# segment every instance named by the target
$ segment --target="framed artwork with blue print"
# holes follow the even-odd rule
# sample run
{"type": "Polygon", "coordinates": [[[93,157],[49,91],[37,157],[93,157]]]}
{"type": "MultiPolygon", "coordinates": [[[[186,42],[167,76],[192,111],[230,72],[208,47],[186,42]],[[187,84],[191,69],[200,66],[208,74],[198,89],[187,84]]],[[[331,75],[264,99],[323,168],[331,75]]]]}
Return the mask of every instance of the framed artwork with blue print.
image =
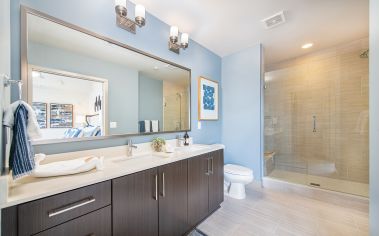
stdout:
{"type": "Polygon", "coordinates": [[[217,120],[219,119],[218,115],[219,105],[219,93],[218,82],[204,78],[205,77],[199,77],[198,82],[198,120],[217,120]]]}
{"type": "Polygon", "coordinates": [[[34,102],[33,101],[32,106],[36,114],[37,120],[39,127],[39,128],[43,129],[47,128],[47,103],[39,102],[34,102]]]}

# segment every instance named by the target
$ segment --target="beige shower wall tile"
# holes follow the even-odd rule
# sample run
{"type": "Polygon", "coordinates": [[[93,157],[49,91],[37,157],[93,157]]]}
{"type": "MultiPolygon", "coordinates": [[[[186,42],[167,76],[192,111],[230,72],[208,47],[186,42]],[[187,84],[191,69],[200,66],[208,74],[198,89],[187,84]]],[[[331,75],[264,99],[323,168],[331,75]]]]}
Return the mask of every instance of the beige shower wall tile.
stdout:
{"type": "MultiPolygon", "coordinates": [[[[335,163],[336,172],[329,175],[336,178],[347,179],[362,182],[368,182],[368,117],[364,115],[368,110],[368,60],[359,58],[360,52],[366,48],[368,39],[364,39],[326,50],[277,65],[279,69],[266,73],[265,108],[265,116],[275,117],[278,121],[274,129],[279,131],[266,140],[265,147],[269,147],[279,155],[292,156],[298,159],[304,159],[307,165],[313,166],[312,159],[326,160],[330,163],[335,163]],[[313,132],[313,115],[316,115],[316,132],[313,132]]],[[[278,162],[279,168],[298,169],[298,162],[287,162],[278,162]]],[[[311,172],[318,173],[318,168],[311,168],[311,172]]]]}

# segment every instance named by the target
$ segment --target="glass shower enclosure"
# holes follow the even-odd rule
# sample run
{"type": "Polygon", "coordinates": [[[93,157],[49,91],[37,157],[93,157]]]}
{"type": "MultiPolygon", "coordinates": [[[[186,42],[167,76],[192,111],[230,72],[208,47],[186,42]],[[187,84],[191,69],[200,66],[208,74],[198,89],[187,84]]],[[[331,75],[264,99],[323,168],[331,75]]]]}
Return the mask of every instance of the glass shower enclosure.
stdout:
{"type": "Polygon", "coordinates": [[[299,58],[270,66],[265,75],[264,105],[265,113],[264,133],[265,137],[265,173],[267,177],[279,179],[289,182],[317,187],[367,197],[369,176],[368,131],[369,108],[368,99],[368,75],[369,71],[368,56],[368,39],[363,39],[321,51],[299,58]]]}

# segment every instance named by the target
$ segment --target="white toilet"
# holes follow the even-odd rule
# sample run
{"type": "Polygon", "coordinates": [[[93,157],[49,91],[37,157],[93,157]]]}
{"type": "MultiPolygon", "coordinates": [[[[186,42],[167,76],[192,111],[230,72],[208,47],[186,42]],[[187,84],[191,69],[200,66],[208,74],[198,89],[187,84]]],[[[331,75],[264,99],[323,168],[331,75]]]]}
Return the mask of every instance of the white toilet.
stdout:
{"type": "Polygon", "coordinates": [[[231,164],[227,164],[225,165],[224,166],[224,190],[225,194],[233,198],[238,199],[244,199],[246,196],[245,189],[245,185],[251,183],[254,179],[253,175],[253,171],[250,169],[242,166],[231,164]]]}

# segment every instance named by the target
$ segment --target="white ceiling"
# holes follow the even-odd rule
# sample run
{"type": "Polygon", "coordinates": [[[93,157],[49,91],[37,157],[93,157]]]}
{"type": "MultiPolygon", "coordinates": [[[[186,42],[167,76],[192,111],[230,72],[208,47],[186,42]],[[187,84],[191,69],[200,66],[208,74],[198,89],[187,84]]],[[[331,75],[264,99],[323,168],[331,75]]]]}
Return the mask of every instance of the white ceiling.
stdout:
{"type": "Polygon", "coordinates": [[[40,89],[46,89],[51,90],[49,89],[64,91],[69,91],[74,94],[79,93],[83,93],[83,88],[86,88],[87,91],[91,91],[93,89],[102,89],[103,83],[84,79],[80,79],[67,76],[50,74],[52,73],[39,72],[36,77],[33,74],[33,95],[35,95],[35,91],[37,91],[40,89]]]}
{"type": "Polygon", "coordinates": [[[170,25],[178,25],[180,30],[189,33],[191,38],[219,55],[224,56],[257,44],[262,43],[265,49],[265,62],[269,64],[309,53],[316,50],[322,49],[368,36],[368,0],[236,0],[232,1],[220,0],[140,0],[131,0],[135,3],[143,4],[149,12],[170,25]],[[287,20],[285,24],[269,30],[265,29],[261,20],[270,16],[284,9],[287,20]],[[307,50],[301,49],[301,45],[308,42],[314,42],[314,47],[307,50]]]}

